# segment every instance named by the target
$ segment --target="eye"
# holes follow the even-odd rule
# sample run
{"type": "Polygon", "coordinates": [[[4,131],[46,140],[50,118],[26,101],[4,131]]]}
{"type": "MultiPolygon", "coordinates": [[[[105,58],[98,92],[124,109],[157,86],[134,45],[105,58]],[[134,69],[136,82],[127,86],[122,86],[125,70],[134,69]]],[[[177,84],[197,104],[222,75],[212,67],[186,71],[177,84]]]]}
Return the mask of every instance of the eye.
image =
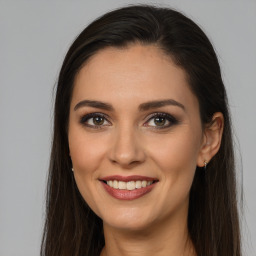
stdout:
{"type": "Polygon", "coordinates": [[[107,119],[105,115],[101,113],[91,113],[86,115],[81,118],[80,123],[86,126],[93,128],[101,128],[103,126],[109,126],[110,124],[110,123],[107,119]]]}
{"type": "Polygon", "coordinates": [[[171,115],[166,113],[156,113],[152,114],[146,123],[145,126],[153,127],[159,129],[167,128],[173,125],[178,123],[178,120],[171,115]]]}

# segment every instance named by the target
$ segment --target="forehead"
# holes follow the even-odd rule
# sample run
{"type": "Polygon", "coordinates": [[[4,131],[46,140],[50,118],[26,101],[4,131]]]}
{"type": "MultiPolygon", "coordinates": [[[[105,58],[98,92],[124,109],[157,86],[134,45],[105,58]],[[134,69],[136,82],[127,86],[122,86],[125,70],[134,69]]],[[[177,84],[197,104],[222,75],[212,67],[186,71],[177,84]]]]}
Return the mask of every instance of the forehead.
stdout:
{"type": "Polygon", "coordinates": [[[90,59],[79,72],[75,80],[73,98],[77,101],[85,99],[100,100],[110,102],[118,102],[118,98],[121,103],[133,102],[134,103],[159,99],[172,98],[179,101],[197,105],[197,100],[191,91],[187,81],[185,71],[175,65],[171,58],[165,54],[156,45],[145,45],[135,44],[125,48],[113,48],[111,47],[101,50],[90,59]]]}

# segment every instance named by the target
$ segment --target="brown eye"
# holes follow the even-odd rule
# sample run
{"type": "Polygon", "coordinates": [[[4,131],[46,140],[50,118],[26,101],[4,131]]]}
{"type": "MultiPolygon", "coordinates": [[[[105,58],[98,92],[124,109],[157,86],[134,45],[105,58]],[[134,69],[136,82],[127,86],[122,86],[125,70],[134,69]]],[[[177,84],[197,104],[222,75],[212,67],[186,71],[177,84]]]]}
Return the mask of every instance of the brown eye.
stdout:
{"type": "Polygon", "coordinates": [[[104,123],[104,117],[98,116],[97,116],[93,118],[93,124],[96,125],[103,125],[104,123]]]}
{"type": "Polygon", "coordinates": [[[154,124],[157,126],[164,126],[166,122],[166,118],[164,117],[155,117],[154,120],[154,124]]]}
{"type": "Polygon", "coordinates": [[[171,115],[166,113],[153,113],[148,120],[144,125],[150,127],[157,129],[162,129],[170,127],[179,123],[179,121],[171,115]]]}
{"type": "Polygon", "coordinates": [[[88,127],[95,128],[100,128],[104,126],[107,126],[111,125],[111,124],[105,116],[104,114],[100,113],[91,113],[84,116],[80,119],[80,123],[88,127]]]}

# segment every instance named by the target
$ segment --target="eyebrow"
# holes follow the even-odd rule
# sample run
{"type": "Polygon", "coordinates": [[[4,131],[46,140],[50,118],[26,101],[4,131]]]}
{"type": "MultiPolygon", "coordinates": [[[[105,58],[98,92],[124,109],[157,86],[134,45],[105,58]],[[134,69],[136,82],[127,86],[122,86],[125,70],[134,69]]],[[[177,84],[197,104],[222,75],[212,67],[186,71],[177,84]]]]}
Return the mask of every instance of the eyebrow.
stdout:
{"type": "MultiPolygon", "coordinates": [[[[142,111],[146,111],[151,109],[158,108],[169,105],[176,106],[182,108],[184,111],[185,109],[184,105],[172,99],[167,99],[165,100],[160,100],[152,101],[140,104],[139,106],[139,110],[142,111]]],[[[80,101],[74,108],[74,112],[75,111],[79,108],[87,106],[96,108],[103,109],[109,111],[114,111],[114,109],[112,105],[111,104],[99,101],[91,100],[82,100],[84,101],[80,101]]]]}
{"type": "Polygon", "coordinates": [[[143,102],[140,106],[139,104],[139,110],[142,111],[146,111],[150,109],[158,108],[169,105],[176,106],[182,108],[184,111],[185,109],[184,105],[172,99],[167,99],[165,100],[160,100],[152,101],[144,103],[143,102]]]}
{"type": "Polygon", "coordinates": [[[96,108],[103,109],[109,111],[113,111],[114,109],[110,104],[98,101],[90,100],[84,100],[80,102],[74,107],[74,111],[75,111],[79,108],[87,106],[96,108]]]}

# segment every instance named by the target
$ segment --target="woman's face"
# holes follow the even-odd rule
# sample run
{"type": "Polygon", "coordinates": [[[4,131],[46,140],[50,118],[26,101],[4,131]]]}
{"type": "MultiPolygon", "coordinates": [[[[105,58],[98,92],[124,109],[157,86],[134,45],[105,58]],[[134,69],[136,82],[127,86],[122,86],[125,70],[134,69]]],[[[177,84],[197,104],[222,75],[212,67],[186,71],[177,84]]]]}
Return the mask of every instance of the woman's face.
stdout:
{"type": "Polygon", "coordinates": [[[78,74],[76,78],[71,102],[68,134],[70,153],[74,170],[74,176],[79,190],[84,199],[93,211],[103,220],[104,224],[116,228],[132,230],[140,230],[162,223],[168,219],[182,220],[186,219],[188,208],[189,193],[196,167],[202,160],[200,154],[204,139],[200,118],[198,101],[191,91],[187,82],[185,72],[174,64],[162,51],[155,46],[143,46],[139,44],[135,44],[123,49],[108,48],[101,51],[91,58],[78,74]]]}

